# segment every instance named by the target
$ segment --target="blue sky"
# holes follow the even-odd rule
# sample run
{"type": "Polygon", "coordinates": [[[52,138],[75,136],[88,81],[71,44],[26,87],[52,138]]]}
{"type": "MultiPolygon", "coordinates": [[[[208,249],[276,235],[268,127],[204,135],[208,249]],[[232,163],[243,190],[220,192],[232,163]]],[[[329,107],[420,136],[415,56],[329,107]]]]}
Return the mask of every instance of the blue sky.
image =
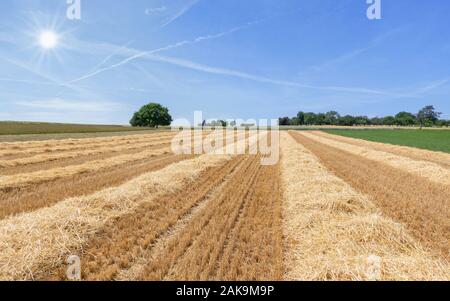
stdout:
{"type": "Polygon", "coordinates": [[[206,118],[276,118],[282,116],[294,116],[298,110],[318,112],[336,110],[344,114],[362,114],[370,116],[383,116],[403,110],[416,112],[425,105],[432,104],[448,118],[450,113],[450,3],[446,0],[415,1],[405,0],[382,0],[382,20],[368,20],[366,0],[137,0],[130,1],[108,0],[81,0],[81,20],[68,20],[66,16],[67,0],[1,0],[0,5],[0,120],[48,121],[57,122],[126,124],[134,111],[147,102],[154,101],[168,106],[174,118],[192,118],[195,110],[202,110],[206,118]],[[47,51],[39,44],[40,33],[50,30],[58,35],[58,45],[47,51]]]}

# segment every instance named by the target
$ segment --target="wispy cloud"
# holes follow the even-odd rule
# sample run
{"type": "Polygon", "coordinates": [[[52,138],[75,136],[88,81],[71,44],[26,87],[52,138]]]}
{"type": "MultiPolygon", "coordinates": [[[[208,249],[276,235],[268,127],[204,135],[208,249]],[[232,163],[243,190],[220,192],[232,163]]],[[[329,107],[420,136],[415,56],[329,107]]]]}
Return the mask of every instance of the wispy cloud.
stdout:
{"type": "Polygon", "coordinates": [[[23,101],[19,101],[13,102],[14,105],[19,106],[36,109],[47,110],[61,111],[92,112],[108,112],[120,110],[124,106],[117,102],[101,102],[93,100],[72,100],[57,98],[42,100],[23,101]]]}
{"type": "Polygon", "coordinates": [[[73,90],[77,92],[86,92],[86,91],[77,86],[57,79],[40,71],[35,69],[28,65],[22,62],[16,60],[4,58],[0,57],[2,60],[17,67],[27,71],[30,73],[34,74],[34,75],[46,80],[50,83],[54,84],[58,86],[67,88],[73,90]]]}
{"type": "Polygon", "coordinates": [[[262,22],[262,20],[250,22],[245,25],[236,27],[226,31],[212,35],[200,36],[192,40],[186,40],[175,43],[167,46],[152,50],[148,51],[138,51],[134,49],[128,48],[124,46],[119,47],[115,46],[115,54],[123,52],[130,53],[130,49],[134,54],[123,60],[118,63],[102,68],[98,68],[78,78],[69,81],[69,83],[75,83],[92,77],[104,72],[120,67],[140,58],[150,55],[156,54],[165,51],[178,48],[189,44],[193,44],[208,40],[217,39],[227,35],[229,35],[241,30],[262,22]]]}
{"type": "MultiPolygon", "coordinates": [[[[199,37],[193,40],[188,40],[150,51],[142,51],[137,49],[129,48],[122,49],[122,55],[128,55],[127,58],[118,63],[98,70],[71,81],[68,83],[75,83],[92,77],[104,72],[120,67],[138,59],[143,59],[161,62],[197,71],[213,74],[229,76],[258,82],[290,87],[301,88],[325,91],[341,92],[365,94],[378,95],[401,98],[406,97],[416,97],[410,93],[403,93],[379,90],[362,87],[323,86],[303,84],[295,81],[282,80],[265,77],[237,70],[210,66],[197,63],[192,61],[171,57],[158,55],[161,51],[177,48],[187,44],[197,43],[201,41],[220,37],[234,32],[261,21],[256,22],[251,22],[244,26],[234,28],[228,31],[213,35],[199,37]]],[[[118,47],[112,44],[111,47],[118,47]]]]}
{"type": "Polygon", "coordinates": [[[362,47],[355,49],[349,51],[334,58],[328,60],[322,63],[309,67],[310,70],[317,72],[323,71],[332,66],[338,65],[355,58],[371,50],[387,39],[403,31],[406,27],[400,27],[391,30],[376,37],[370,41],[366,47],[362,47]]]}
{"type": "Polygon", "coordinates": [[[127,48],[131,43],[131,41],[129,41],[129,42],[120,47],[117,48],[112,51],[112,53],[107,56],[98,64],[93,68],[91,70],[89,73],[93,73],[97,71],[105,64],[122,50],[127,48]]]}
{"type": "Polygon", "coordinates": [[[291,87],[312,89],[326,91],[372,94],[399,97],[405,97],[409,95],[404,94],[365,88],[361,87],[351,87],[329,86],[321,86],[309,85],[291,81],[281,80],[260,76],[240,71],[203,65],[195,62],[171,57],[156,55],[146,55],[145,58],[152,60],[167,63],[194,70],[212,74],[225,75],[258,82],[291,87]]]}
{"type": "Polygon", "coordinates": [[[44,85],[58,85],[52,82],[36,81],[31,80],[27,80],[8,78],[0,78],[0,82],[4,82],[21,83],[27,84],[44,85]]]}
{"type": "Polygon", "coordinates": [[[425,86],[420,88],[417,90],[416,90],[414,94],[423,94],[430,91],[438,88],[445,85],[450,82],[450,78],[444,78],[446,79],[437,80],[430,83],[425,86]]]}
{"type": "Polygon", "coordinates": [[[15,39],[10,33],[4,32],[0,32],[0,43],[4,43],[13,44],[17,41],[15,39]]]}
{"type": "Polygon", "coordinates": [[[325,69],[352,59],[366,52],[372,48],[372,46],[368,47],[356,49],[344,54],[337,57],[329,60],[320,64],[309,67],[309,69],[314,71],[317,72],[323,71],[325,69]]]}
{"type": "Polygon", "coordinates": [[[192,0],[189,2],[179,10],[176,14],[172,16],[166,21],[161,25],[161,28],[165,27],[172,23],[176,20],[181,17],[189,11],[193,6],[197,4],[200,0],[192,0]]]}
{"type": "Polygon", "coordinates": [[[47,103],[48,108],[65,108],[74,111],[78,110],[85,111],[83,108],[87,107],[93,111],[99,111],[91,104],[105,104],[104,108],[112,108],[114,104],[118,105],[120,103],[111,102],[100,95],[97,94],[86,88],[80,86],[65,82],[43,72],[35,69],[23,62],[15,60],[0,57],[4,61],[28,72],[42,79],[46,80],[45,82],[39,81],[4,78],[0,78],[0,81],[5,81],[29,84],[46,85],[53,85],[60,88],[65,88],[74,92],[82,98],[90,99],[93,101],[86,101],[82,102],[78,101],[62,102],[65,100],[60,98],[61,93],[53,93],[54,98],[46,101],[47,102],[41,101],[36,102],[30,101],[21,101],[19,105],[32,107],[33,105],[36,109],[38,105],[43,106],[47,103]],[[88,107],[84,104],[91,103],[88,107]]]}
{"type": "Polygon", "coordinates": [[[144,12],[146,15],[150,15],[155,13],[159,13],[163,12],[167,10],[167,7],[165,6],[161,6],[163,7],[146,8],[144,12]]]}

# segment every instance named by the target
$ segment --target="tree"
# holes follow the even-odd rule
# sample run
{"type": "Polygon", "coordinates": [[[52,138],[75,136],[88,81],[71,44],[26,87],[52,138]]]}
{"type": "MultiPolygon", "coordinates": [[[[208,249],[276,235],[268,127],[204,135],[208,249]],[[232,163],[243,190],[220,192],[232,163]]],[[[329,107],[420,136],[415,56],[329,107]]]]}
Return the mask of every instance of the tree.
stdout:
{"type": "Polygon", "coordinates": [[[324,113],[320,113],[316,115],[316,120],[315,125],[325,125],[326,123],[326,115],[324,113]]]}
{"type": "Polygon", "coordinates": [[[349,115],[341,116],[337,111],[332,111],[325,113],[315,113],[311,112],[307,113],[301,111],[297,113],[297,116],[292,118],[286,117],[280,118],[280,125],[330,125],[353,126],[357,125],[361,126],[372,125],[386,125],[391,126],[395,125],[402,126],[412,126],[420,123],[421,127],[426,126],[449,126],[450,120],[440,120],[441,113],[437,112],[432,105],[424,107],[417,115],[404,111],[392,116],[369,118],[366,116],[355,116],[349,115]]]}
{"type": "Polygon", "coordinates": [[[335,111],[330,111],[325,114],[325,124],[330,125],[337,125],[340,117],[339,113],[335,111]]]}
{"type": "Polygon", "coordinates": [[[300,125],[300,121],[299,121],[298,117],[294,117],[290,119],[289,125],[294,126],[298,126],[300,125]]]}
{"type": "Polygon", "coordinates": [[[169,126],[173,120],[169,112],[168,108],[162,106],[162,105],[155,103],[149,103],[141,108],[138,112],[135,113],[129,123],[134,127],[150,127],[169,126]]]}
{"type": "Polygon", "coordinates": [[[378,126],[383,125],[383,119],[379,117],[375,117],[370,120],[371,125],[373,125],[378,126]]]}
{"type": "Polygon", "coordinates": [[[305,125],[305,113],[301,111],[299,113],[298,111],[297,117],[298,121],[298,125],[305,125]]]}
{"type": "Polygon", "coordinates": [[[304,121],[305,125],[316,125],[317,123],[317,117],[315,113],[309,112],[304,114],[304,121]]]}
{"type": "Polygon", "coordinates": [[[279,125],[282,126],[289,126],[290,124],[290,118],[288,117],[282,117],[284,118],[279,118],[279,125]]]}
{"type": "Polygon", "coordinates": [[[339,120],[339,125],[344,126],[354,126],[356,123],[356,118],[350,115],[347,115],[342,117],[339,120]]]}
{"type": "Polygon", "coordinates": [[[450,120],[438,120],[436,123],[437,126],[442,127],[446,127],[450,126],[450,120]]]}
{"type": "Polygon", "coordinates": [[[431,126],[435,124],[439,119],[442,113],[436,112],[436,111],[434,107],[435,106],[429,105],[420,110],[417,115],[417,120],[419,121],[421,128],[424,126],[431,126]]]}
{"type": "Polygon", "coordinates": [[[406,112],[399,112],[395,117],[395,124],[399,126],[411,126],[415,124],[416,118],[412,113],[406,112]]]}
{"type": "Polygon", "coordinates": [[[226,122],[222,120],[211,120],[208,125],[211,127],[226,127],[226,122]]]}
{"type": "Polygon", "coordinates": [[[391,126],[395,125],[396,119],[395,121],[395,117],[391,116],[387,116],[385,117],[384,117],[382,122],[384,126],[385,125],[391,126]]]}
{"type": "Polygon", "coordinates": [[[130,124],[134,127],[138,127],[141,122],[140,117],[137,111],[135,114],[134,112],[132,119],[130,120],[130,124]]]}
{"type": "Polygon", "coordinates": [[[361,126],[365,126],[370,124],[370,119],[366,116],[357,116],[359,117],[355,117],[355,124],[361,126]]]}
{"type": "Polygon", "coordinates": [[[225,127],[227,127],[227,122],[223,120],[218,120],[217,123],[218,121],[218,126],[225,127]]]}

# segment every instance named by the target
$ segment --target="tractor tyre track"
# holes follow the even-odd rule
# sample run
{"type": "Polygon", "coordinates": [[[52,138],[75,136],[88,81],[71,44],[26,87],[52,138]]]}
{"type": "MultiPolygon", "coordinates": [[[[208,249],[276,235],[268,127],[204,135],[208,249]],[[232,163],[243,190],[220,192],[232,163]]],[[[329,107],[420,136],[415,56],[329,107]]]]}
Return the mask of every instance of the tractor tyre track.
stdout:
{"type": "Polygon", "coordinates": [[[446,168],[450,168],[450,154],[439,152],[432,151],[410,147],[376,142],[353,138],[336,135],[329,134],[324,132],[315,132],[319,136],[354,145],[364,147],[368,147],[378,151],[381,151],[391,153],[395,155],[402,156],[415,160],[432,162],[440,165],[446,168]]]}
{"type": "Polygon", "coordinates": [[[387,165],[381,162],[370,160],[313,140],[298,133],[290,133],[296,140],[317,156],[328,169],[358,190],[373,198],[374,203],[382,209],[383,213],[406,225],[413,235],[435,254],[448,260],[450,259],[450,188],[445,185],[440,185],[404,171],[387,165]]]}
{"type": "Polygon", "coordinates": [[[7,192],[0,194],[0,219],[13,215],[25,212],[30,212],[40,208],[50,206],[58,202],[68,198],[91,194],[106,188],[118,186],[130,180],[148,172],[159,170],[174,163],[192,158],[195,156],[183,155],[163,155],[157,157],[117,166],[96,172],[81,174],[77,174],[71,177],[63,178],[48,182],[41,183],[22,188],[13,189],[7,192]]]}

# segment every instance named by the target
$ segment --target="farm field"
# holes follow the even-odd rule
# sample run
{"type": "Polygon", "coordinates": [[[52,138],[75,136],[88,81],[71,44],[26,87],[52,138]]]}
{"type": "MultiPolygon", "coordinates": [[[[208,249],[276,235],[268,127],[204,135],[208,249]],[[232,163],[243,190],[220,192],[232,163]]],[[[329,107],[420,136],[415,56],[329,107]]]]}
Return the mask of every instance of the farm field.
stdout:
{"type": "Polygon", "coordinates": [[[432,130],[428,129],[422,130],[408,130],[404,129],[390,130],[383,129],[365,130],[341,130],[338,129],[334,130],[324,130],[325,132],[346,137],[356,138],[376,142],[386,143],[396,145],[408,146],[418,148],[435,151],[450,153],[450,130],[446,129],[438,130],[432,130]]]}
{"type": "Polygon", "coordinates": [[[96,136],[114,136],[146,131],[155,131],[154,129],[146,128],[139,128],[127,126],[113,125],[96,125],[74,124],[51,123],[29,122],[0,121],[0,142],[22,141],[55,139],[74,138],[86,138],[96,136]]]}
{"type": "MultiPolygon", "coordinates": [[[[450,280],[450,154],[401,146],[366,141],[318,132],[281,131],[271,135],[280,135],[280,160],[274,165],[261,165],[262,153],[234,155],[228,154],[173,154],[170,146],[176,132],[146,132],[130,135],[0,143],[0,280],[66,280],[67,258],[74,255],[81,258],[82,280],[450,280]]],[[[247,131],[248,149],[254,149],[257,132],[247,131]]],[[[233,141],[225,141],[225,147],[236,146],[243,137],[236,136],[233,141]]]]}

